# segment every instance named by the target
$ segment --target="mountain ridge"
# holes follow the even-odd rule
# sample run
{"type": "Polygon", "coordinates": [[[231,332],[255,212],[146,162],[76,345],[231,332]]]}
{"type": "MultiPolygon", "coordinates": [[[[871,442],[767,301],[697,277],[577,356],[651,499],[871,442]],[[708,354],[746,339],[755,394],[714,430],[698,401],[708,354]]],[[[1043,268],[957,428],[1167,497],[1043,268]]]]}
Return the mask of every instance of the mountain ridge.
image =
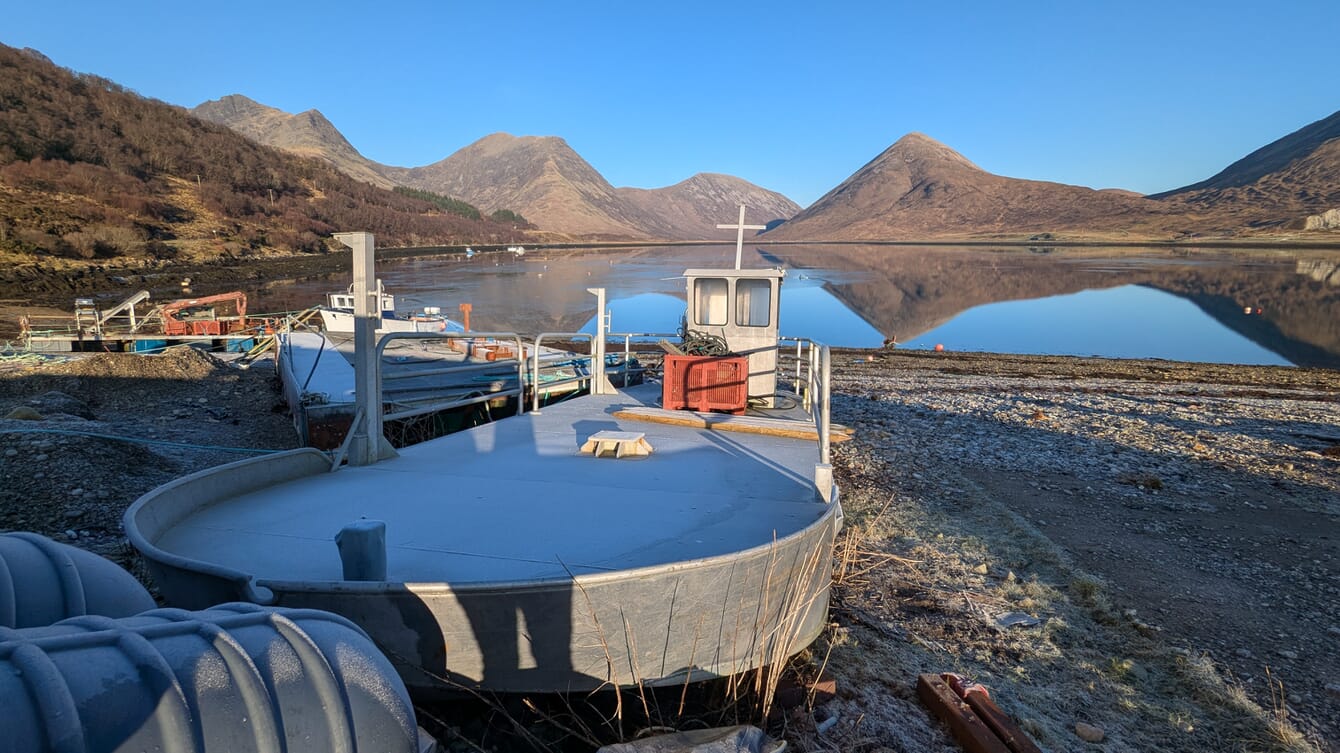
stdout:
{"type": "Polygon", "coordinates": [[[232,94],[194,106],[189,111],[192,115],[227,127],[257,142],[286,151],[320,159],[354,178],[385,188],[393,188],[396,184],[382,172],[379,164],[363,156],[319,110],[311,109],[293,114],[265,105],[239,94],[232,94]]]}
{"type": "Polygon", "coordinates": [[[560,136],[516,136],[502,132],[489,134],[436,162],[418,167],[387,166],[364,158],[317,109],[294,115],[256,102],[238,93],[198,105],[191,112],[270,146],[321,158],[355,178],[387,187],[398,186],[430,191],[471,203],[487,213],[503,209],[517,212],[535,225],[554,234],[601,240],[708,240],[716,236],[715,223],[734,215],[739,202],[751,207],[750,219],[766,217],[765,222],[788,218],[801,208],[787,197],[737,177],[704,172],[662,189],[615,188],[560,136]]]}
{"type": "Polygon", "coordinates": [[[1307,125],[1250,153],[1209,178],[1180,188],[1149,195],[1149,198],[1163,198],[1210,189],[1222,189],[1242,187],[1256,182],[1267,175],[1286,169],[1291,164],[1310,155],[1327,142],[1340,137],[1340,110],[1331,115],[1307,125]]]}
{"type": "Polygon", "coordinates": [[[1057,183],[1003,177],[987,172],[955,150],[923,133],[912,133],[902,137],[794,218],[764,236],[771,240],[848,240],[929,239],[967,231],[976,234],[1039,233],[1086,228],[1104,216],[1134,216],[1158,211],[1156,202],[1118,190],[1100,190],[1057,183]]]}
{"type": "Polygon", "coordinates": [[[953,149],[919,132],[904,136],[788,222],[766,233],[765,239],[781,241],[851,241],[964,239],[1160,241],[1206,238],[1239,239],[1271,234],[1310,232],[1307,218],[1340,206],[1340,115],[1339,111],[1253,152],[1210,179],[1170,192],[1144,196],[1119,189],[1100,189],[1001,176],[986,172],[953,149]]]}

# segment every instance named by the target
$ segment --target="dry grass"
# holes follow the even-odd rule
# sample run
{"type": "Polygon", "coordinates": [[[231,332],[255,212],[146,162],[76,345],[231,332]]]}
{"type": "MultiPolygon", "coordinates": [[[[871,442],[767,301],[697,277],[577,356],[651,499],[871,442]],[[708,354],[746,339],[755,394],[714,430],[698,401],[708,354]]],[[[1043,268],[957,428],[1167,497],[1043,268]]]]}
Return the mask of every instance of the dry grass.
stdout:
{"type": "MultiPolygon", "coordinates": [[[[831,550],[818,549],[791,556],[773,543],[760,587],[757,611],[737,621],[733,633],[723,639],[722,653],[735,657],[737,671],[717,680],[687,682],[671,687],[653,687],[646,681],[654,676],[646,667],[633,621],[622,611],[615,626],[600,618],[592,599],[579,580],[573,580],[578,602],[585,606],[587,622],[604,657],[604,672],[624,685],[609,681],[588,694],[498,695],[462,685],[447,677],[435,676],[436,681],[459,696],[447,703],[419,705],[420,722],[438,739],[458,749],[480,750],[587,751],[604,744],[633,741],[654,734],[745,724],[767,727],[776,735],[813,733],[816,725],[810,712],[817,701],[812,691],[801,703],[801,710],[787,715],[776,704],[781,683],[803,688],[822,673],[825,659],[797,644],[795,636],[820,607],[821,585],[830,579],[831,550]]],[[[704,656],[718,649],[703,645],[704,656]]],[[[409,659],[387,651],[401,662],[409,659]]],[[[655,635],[658,646],[666,637],[655,635]]]]}
{"type": "Polygon", "coordinates": [[[825,734],[796,735],[792,740],[803,750],[957,750],[956,746],[917,701],[912,687],[917,673],[954,671],[990,686],[997,701],[1046,750],[1074,750],[1086,745],[1073,732],[1078,721],[1104,729],[1103,750],[1316,752],[1290,723],[1282,689],[1275,709],[1260,708],[1209,659],[1169,645],[1156,626],[1146,624],[1133,612],[1115,612],[1103,581],[1081,570],[1033,526],[969,483],[962,498],[939,501],[908,495],[889,496],[891,469],[866,464],[852,474],[838,458],[849,527],[836,545],[834,627],[815,648],[839,683],[841,697],[820,715],[838,715],[841,721],[825,734]],[[1004,612],[1025,612],[1040,620],[1037,627],[1000,628],[995,619],[1004,612]]]}

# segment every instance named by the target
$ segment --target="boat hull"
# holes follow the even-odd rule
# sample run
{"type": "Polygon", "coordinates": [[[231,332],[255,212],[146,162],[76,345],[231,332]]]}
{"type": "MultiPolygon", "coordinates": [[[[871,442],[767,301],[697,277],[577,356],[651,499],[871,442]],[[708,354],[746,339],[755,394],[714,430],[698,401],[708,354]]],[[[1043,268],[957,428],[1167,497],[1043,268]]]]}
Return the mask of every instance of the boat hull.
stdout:
{"type": "Polygon", "coordinates": [[[810,528],[772,546],[709,560],[556,581],[459,586],[443,583],[324,584],[261,582],[279,606],[320,609],[340,614],[366,629],[394,664],[407,685],[421,689],[477,688],[505,692],[587,691],[606,686],[662,686],[726,676],[785,661],[814,640],[826,624],[833,538],[836,528],[836,511],[810,528]]]}
{"type": "Polygon", "coordinates": [[[168,604],[194,610],[234,599],[284,607],[322,609],[347,617],[365,630],[386,653],[408,686],[422,690],[469,688],[523,692],[590,690],[605,686],[668,685],[729,675],[784,661],[812,642],[826,624],[833,540],[841,523],[841,507],[835,500],[799,530],[759,545],[718,555],[626,569],[503,582],[373,582],[263,579],[231,568],[173,553],[157,546],[169,530],[200,511],[251,491],[327,474],[330,462],[322,453],[306,449],[241,461],[179,479],[140,498],[127,513],[125,526],[168,604]]]}
{"type": "MultiPolygon", "coordinates": [[[[463,331],[463,326],[445,317],[439,316],[427,316],[406,318],[385,316],[378,320],[377,333],[402,332],[430,332],[463,331]]],[[[356,317],[352,312],[333,310],[326,307],[319,310],[322,321],[322,326],[327,332],[340,333],[353,333],[356,317]]]]}

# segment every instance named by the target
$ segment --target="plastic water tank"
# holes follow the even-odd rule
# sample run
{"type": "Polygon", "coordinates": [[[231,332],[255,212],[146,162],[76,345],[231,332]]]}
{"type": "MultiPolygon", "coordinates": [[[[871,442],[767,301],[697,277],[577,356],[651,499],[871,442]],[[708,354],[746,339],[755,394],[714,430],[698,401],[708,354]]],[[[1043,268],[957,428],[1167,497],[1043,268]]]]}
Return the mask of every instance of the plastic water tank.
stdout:
{"type": "Polygon", "coordinates": [[[197,612],[160,608],[132,618],[76,617],[44,628],[0,629],[0,709],[4,709],[0,751],[19,753],[54,751],[187,751],[360,752],[415,753],[418,737],[411,704],[401,679],[363,631],[342,617],[320,611],[265,608],[250,604],[228,604],[197,612]]]}
{"type": "Polygon", "coordinates": [[[86,551],[60,543],[34,533],[17,532],[0,534],[0,627],[21,628],[45,626],[66,618],[89,614],[111,617],[126,617],[155,608],[156,604],[144,587],[128,573],[111,561],[86,551]]]}

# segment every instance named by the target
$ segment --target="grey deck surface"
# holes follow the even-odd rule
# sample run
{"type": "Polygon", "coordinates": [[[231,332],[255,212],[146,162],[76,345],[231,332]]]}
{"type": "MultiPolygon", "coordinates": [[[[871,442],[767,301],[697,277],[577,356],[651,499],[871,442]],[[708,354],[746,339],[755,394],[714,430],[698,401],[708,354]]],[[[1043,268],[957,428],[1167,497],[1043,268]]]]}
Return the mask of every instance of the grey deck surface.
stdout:
{"type": "Polygon", "coordinates": [[[806,527],[828,511],[813,492],[812,473],[819,454],[811,441],[719,432],[615,419],[608,415],[621,407],[654,403],[660,385],[648,385],[610,396],[585,397],[403,449],[399,458],[275,486],[203,509],[165,533],[157,543],[162,549],[198,560],[225,565],[267,580],[339,581],[343,576],[333,536],[346,524],[363,517],[387,522],[388,581],[455,583],[528,580],[627,569],[731,553],[766,544],[806,527]],[[577,452],[587,437],[601,430],[644,432],[655,452],[647,459],[596,458],[577,452]]]}

